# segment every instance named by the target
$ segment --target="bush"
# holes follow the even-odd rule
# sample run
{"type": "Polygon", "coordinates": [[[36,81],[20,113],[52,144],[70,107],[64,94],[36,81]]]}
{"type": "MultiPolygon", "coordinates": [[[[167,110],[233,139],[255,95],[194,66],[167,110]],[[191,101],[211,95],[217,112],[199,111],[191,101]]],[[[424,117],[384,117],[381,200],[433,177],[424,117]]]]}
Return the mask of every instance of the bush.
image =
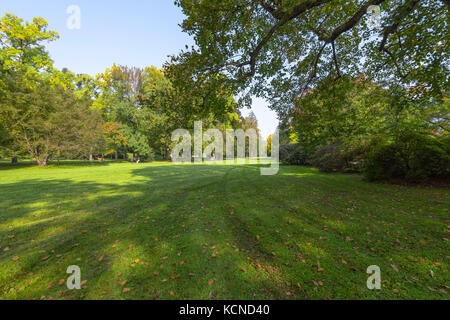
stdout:
{"type": "Polygon", "coordinates": [[[344,158],[344,153],[342,144],[338,143],[329,143],[331,144],[324,145],[317,147],[315,154],[311,158],[311,164],[316,167],[323,172],[328,172],[341,171],[345,167],[346,161],[344,158]]]}
{"type": "Polygon", "coordinates": [[[402,161],[399,154],[396,146],[392,144],[386,145],[379,144],[375,146],[373,150],[366,154],[364,161],[363,168],[363,176],[370,181],[383,180],[383,179],[400,177],[404,176],[405,169],[402,165],[402,161]]]}
{"type": "Polygon", "coordinates": [[[298,144],[288,144],[280,146],[280,151],[279,155],[280,157],[280,161],[286,164],[293,165],[304,165],[308,164],[307,159],[308,161],[308,155],[307,153],[301,145],[297,143],[298,144]]]}
{"type": "Polygon", "coordinates": [[[442,138],[436,139],[423,134],[407,132],[401,134],[395,141],[391,142],[384,141],[377,144],[365,157],[363,173],[366,178],[370,181],[394,178],[403,178],[411,182],[419,182],[430,178],[445,177],[449,177],[449,171],[450,157],[448,151],[448,146],[445,141],[450,141],[442,138]]]}
{"type": "Polygon", "coordinates": [[[349,141],[345,143],[337,142],[331,143],[317,147],[315,153],[310,160],[311,164],[323,172],[360,172],[362,161],[362,155],[366,152],[367,144],[365,140],[358,141],[349,141]]]}

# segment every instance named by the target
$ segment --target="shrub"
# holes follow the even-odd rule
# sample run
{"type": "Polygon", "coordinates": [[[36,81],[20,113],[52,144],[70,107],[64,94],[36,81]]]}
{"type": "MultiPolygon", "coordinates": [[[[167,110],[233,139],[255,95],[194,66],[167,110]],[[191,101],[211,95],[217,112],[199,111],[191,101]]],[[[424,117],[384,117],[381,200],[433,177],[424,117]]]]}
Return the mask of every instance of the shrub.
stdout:
{"type": "Polygon", "coordinates": [[[362,161],[362,155],[366,152],[367,144],[365,140],[360,140],[358,141],[349,141],[344,143],[338,142],[331,143],[317,147],[315,153],[311,158],[311,164],[317,167],[321,172],[360,172],[362,161]]]}
{"type": "Polygon", "coordinates": [[[366,154],[364,161],[363,168],[363,174],[368,181],[373,181],[404,176],[405,169],[402,165],[402,161],[395,145],[391,144],[380,144],[375,146],[373,150],[366,154]]]}
{"type": "Polygon", "coordinates": [[[304,148],[299,144],[295,144],[288,144],[280,146],[280,151],[279,155],[280,157],[280,161],[286,164],[293,165],[304,165],[308,164],[307,159],[308,161],[308,155],[304,148]]]}
{"type": "Polygon", "coordinates": [[[414,182],[419,182],[430,178],[441,177],[447,177],[449,174],[450,157],[448,151],[448,146],[444,143],[449,139],[438,139],[430,137],[424,134],[405,132],[400,135],[395,141],[391,142],[384,141],[377,144],[365,157],[363,173],[366,178],[370,181],[394,178],[404,178],[409,181],[414,182]]]}
{"type": "Polygon", "coordinates": [[[316,151],[311,158],[311,164],[316,167],[323,172],[328,172],[341,171],[346,165],[346,160],[344,156],[344,152],[342,144],[338,143],[331,143],[317,147],[316,151]]]}

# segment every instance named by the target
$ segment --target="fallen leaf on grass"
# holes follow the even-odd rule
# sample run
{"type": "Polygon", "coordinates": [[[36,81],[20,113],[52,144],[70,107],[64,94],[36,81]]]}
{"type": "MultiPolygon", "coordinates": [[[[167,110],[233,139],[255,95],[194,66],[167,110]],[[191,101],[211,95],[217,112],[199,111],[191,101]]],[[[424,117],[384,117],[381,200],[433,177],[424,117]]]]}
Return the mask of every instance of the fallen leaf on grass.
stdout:
{"type": "Polygon", "coordinates": [[[325,270],[322,268],[321,269],[320,263],[318,260],[317,265],[317,271],[320,272],[325,270]]]}
{"type": "Polygon", "coordinates": [[[324,284],[322,283],[324,282],[320,281],[311,280],[315,286],[321,286],[324,284]]]}

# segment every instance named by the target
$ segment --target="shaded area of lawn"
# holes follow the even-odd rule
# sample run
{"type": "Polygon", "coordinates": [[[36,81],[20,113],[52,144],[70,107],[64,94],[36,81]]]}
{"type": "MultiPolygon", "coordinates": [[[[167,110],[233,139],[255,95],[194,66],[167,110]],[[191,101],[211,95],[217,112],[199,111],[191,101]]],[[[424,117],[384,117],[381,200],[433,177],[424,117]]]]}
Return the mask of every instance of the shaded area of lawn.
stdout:
{"type": "Polygon", "coordinates": [[[87,298],[100,299],[293,299],[448,298],[450,275],[448,265],[449,190],[372,184],[363,181],[356,175],[320,174],[315,169],[300,167],[282,167],[277,176],[261,176],[257,165],[175,165],[166,163],[142,164],[119,163],[95,166],[67,166],[44,168],[30,167],[0,171],[0,299],[28,298],[33,299],[87,298]],[[81,269],[84,289],[71,291],[65,287],[66,267],[77,264],[81,269]],[[367,267],[374,264],[381,267],[382,291],[371,291],[366,288],[367,267]]]}

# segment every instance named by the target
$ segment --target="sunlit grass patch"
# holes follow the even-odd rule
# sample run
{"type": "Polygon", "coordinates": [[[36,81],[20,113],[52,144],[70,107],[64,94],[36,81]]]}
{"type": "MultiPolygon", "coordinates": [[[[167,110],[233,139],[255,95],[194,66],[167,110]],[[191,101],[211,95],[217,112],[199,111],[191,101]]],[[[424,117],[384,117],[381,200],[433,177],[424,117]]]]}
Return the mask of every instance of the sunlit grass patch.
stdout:
{"type": "Polygon", "coordinates": [[[186,165],[155,162],[150,164],[112,163],[97,165],[67,164],[45,168],[30,166],[0,170],[0,298],[5,299],[336,299],[448,298],[449,289],[448,246],[450,194],[448,189],[416,188],[366,183],[357,175],[323,174],[312,168],[282,166],[277,176],[261,176],[258,165],[250,164],[192,164],[186,165]],[[81,269],[83,285],[81,290],[69,291],[61,279],[67,279],[66,268],[77,264],[81,269]],[[366,287],[367,267],[374,264],[381,268],[382,290],[373,292],[366,287]]]}

